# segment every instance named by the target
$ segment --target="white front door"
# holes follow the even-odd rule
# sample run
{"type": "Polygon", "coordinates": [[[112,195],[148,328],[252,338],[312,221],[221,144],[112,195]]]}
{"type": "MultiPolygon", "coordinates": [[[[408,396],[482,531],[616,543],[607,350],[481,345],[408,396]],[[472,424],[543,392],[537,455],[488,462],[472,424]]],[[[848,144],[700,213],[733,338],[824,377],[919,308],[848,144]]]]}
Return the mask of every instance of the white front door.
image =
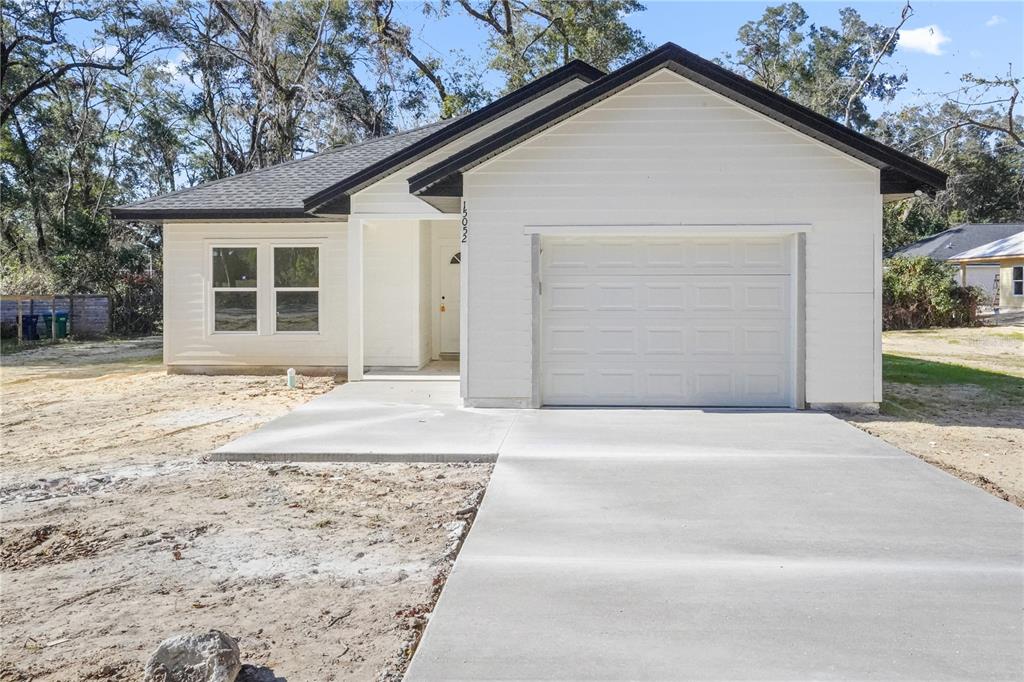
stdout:
{"type": "Polygon", "coordinates": [[[791,248],[786,238],[614,238],[544,238],[542,252],[542,401],[549,405],[789,406],[792,388],[791,248]]]}
{"type": "Polygon", "coordinates": [[[460,271],[461,255],[458,240],[440,240],[437,265],[440,270],[440,292],[438,304],[440,311],[440,353],[459,353],[460,349],[459,339],[460,319],[459,309],[460,303],[460,271]]]}

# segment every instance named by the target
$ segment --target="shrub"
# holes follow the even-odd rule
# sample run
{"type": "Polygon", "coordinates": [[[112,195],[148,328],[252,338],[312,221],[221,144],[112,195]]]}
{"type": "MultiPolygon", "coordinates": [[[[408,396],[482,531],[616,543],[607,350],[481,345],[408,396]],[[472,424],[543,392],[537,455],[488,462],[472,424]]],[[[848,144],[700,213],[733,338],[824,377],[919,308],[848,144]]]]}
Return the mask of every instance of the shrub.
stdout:
{"type": "Polygon", "coordinates": [[[945,327],[972,326],[977,324],[977,307],[984,294],[981,290],[971,287],[963,287],[956,282],[956,266],[924,257],[909,258],[895,257],[886,261],[883,273],[883,329],[917,329],[929,327],[945,327]]]}
{"type": "Polygon", "coordinates": [[[162,282],[159,272],[151,274],[147,273],[134,273],[124,275],[117,280],[110,292],[112,322],[112,330],[117,334],[133,336],[153,334],[160,331],[162,316],[162,282]]]}

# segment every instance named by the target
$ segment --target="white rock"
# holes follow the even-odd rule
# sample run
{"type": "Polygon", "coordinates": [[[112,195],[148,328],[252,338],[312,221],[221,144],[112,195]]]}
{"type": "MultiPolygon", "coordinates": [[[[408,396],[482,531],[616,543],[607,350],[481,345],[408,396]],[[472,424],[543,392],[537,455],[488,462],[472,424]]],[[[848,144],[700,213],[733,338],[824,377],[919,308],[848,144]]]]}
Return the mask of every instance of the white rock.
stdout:
{"type": "Polygon", "coordinates": [[[178,635],[164,640],[150,657],[144,672],[144,682],[234,682],[241,668],[239,648],[235,640],[223,632],[212,630],[206,632],[195,632],[178,635]]]}

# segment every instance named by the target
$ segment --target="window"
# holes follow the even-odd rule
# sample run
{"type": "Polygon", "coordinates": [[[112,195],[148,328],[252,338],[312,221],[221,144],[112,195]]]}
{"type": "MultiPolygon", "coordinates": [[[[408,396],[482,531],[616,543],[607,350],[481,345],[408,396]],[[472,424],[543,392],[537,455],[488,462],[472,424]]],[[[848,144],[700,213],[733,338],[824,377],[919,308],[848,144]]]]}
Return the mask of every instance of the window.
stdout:
{"type": "Polygon", "coordinates": [[[1012,292],[1014,296],[1024,296],[1024,266],[1014,266],[1012,269],[1012,292]]]}
{"type": "Polygon", "coordinates": [[[319,332],[319,247],[273,247],[275,324],[275,332],[319,332]]]}
{"type": "Polygon", "coordinates": [[[213,327],[215,332],[231,332],[254,333],[258,331],[257,296],[257,247],[216,247],[212,249],[213,327]]]}

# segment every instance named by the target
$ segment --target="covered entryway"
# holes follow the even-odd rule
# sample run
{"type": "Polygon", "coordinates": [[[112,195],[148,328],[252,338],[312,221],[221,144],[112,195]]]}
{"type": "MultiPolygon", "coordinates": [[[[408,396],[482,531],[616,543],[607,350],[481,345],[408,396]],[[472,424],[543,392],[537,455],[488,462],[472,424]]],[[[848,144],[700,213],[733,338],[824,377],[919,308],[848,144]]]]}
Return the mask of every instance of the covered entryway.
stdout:
{"type": "Polygon", "coordinates": [[[698,406],[789,406],[793,403],[794,369],[793,237],[788,235],[703,237],[666,235],[638,237],[594,237],[544,236],[541,245],[541,357],[542,403],[549,405],[698,406]]]}

